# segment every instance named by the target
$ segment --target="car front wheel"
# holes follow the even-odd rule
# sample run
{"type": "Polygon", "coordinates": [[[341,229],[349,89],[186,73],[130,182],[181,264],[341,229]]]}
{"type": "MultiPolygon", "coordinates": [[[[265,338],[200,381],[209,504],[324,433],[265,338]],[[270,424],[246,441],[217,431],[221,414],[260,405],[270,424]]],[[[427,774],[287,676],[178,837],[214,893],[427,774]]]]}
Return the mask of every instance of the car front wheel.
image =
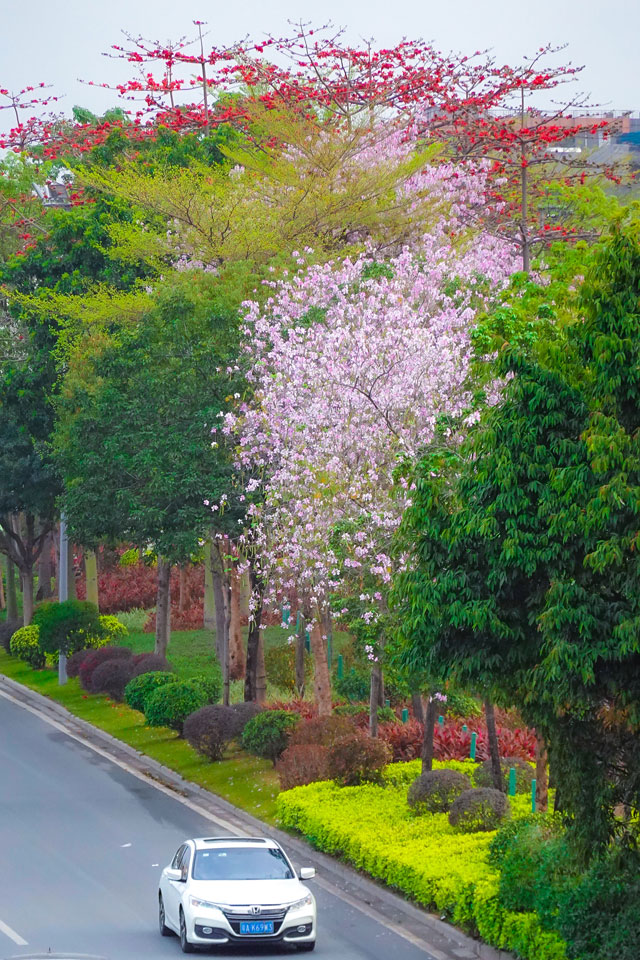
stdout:
{"type": "Polygon", "coordinates": [[[171,929],[167,926],[165,921],[166,919],[164,905],[161,893],[159,896],[159,908],[158,917],[160,936],[167,937],[174,935],[171,929]]]}
{"type": "Polygon", "coordinates": [[[193,953],[195,949],[193,944],[187,939],[186,920],[183,912],[181,908],[180,913],[180,943],[182,952],[186,954],[193,953]]]}

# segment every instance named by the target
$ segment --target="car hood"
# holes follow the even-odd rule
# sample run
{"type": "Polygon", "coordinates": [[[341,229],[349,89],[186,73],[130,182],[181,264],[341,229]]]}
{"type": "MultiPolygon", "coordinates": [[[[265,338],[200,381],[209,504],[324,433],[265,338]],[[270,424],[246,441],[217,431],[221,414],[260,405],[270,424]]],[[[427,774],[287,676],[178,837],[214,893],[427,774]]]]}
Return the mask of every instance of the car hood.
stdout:
{"type": "Polygon", "coordinates": [[[303,898],[308,895],[309,889],[297,880],[272,880],[212,881],[192,880],[189,887],[189,893],[194,896],[220,904],[237,905],[266,905],[290,903],[303,898]]]}

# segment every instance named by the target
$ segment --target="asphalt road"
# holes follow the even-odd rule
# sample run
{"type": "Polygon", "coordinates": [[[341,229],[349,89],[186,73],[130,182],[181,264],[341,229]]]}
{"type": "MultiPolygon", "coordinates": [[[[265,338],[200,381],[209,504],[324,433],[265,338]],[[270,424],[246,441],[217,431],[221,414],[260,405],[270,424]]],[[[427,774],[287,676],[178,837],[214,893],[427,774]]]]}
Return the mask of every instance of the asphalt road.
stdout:
{"type": "MultiPolygon", "coordinates": [[[[157,932],[157,885],[159,874],[184,837],[218,833],[209,820],[55,728],[41,718],[0,696],[0,957],[24,957],[45,951],[93,954],[112,960],[145,960],[182,956],[177,939],[162,939],[157,932]]],[[[429,960],[430,954],[311,881],[318,902],[319,932],[315,957],[343,960],[429,960]]],[[[227,949],[216,953],[235,957],[295,956],[289,948],[254,948],[227,949]]]]}

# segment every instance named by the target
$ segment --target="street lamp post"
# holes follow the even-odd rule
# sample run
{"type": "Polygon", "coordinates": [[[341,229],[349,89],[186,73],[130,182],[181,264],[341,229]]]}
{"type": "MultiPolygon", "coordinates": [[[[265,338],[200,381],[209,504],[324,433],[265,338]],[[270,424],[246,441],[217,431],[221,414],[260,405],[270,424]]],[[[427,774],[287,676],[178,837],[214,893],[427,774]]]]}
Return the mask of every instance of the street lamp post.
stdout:
{"type": "MultiPolygon", "coordinates": [[[[60,520],[59,554],[58,573],[58,599],[60,603],[68,600],[68,549],[69,545],[68,540],[66,519],[63,513],[60,520]]],[[[58,665],[58,673],[59,685],[64,685],[67,681],[67,661],[66,654],[61,651],[59,654],[58,665]]]]}

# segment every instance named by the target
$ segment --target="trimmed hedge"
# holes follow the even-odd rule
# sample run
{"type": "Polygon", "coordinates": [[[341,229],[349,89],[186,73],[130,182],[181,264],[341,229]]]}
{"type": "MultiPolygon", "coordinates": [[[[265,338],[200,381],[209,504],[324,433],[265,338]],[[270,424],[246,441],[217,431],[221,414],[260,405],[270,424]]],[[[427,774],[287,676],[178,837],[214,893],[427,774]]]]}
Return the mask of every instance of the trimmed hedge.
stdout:
{"type": "Polygon", "coordinates": [[[167,671],[154,671],[145,673],[133,678],[127,685],[124,692],[124,699],[128,706],[144,714],[146,698],[160,687],[170,683],[177,682],[177,678],[174,673],[167,671]]]}
{"type": "Polygon", "coordinates": [[[504,819],[510,816],[510,806],[507,796],[500,791],[493,788],[483,787],[462,792],[454,799],[449,811],[449,821],[451,825],[465,831],[491,831],[496,830],[504,819]]]}
{"type": "MultiPolygon", "coordinates": [[[[357,868],[394,887],[424,906],[446,916],[449,921],[468,930],[477,931],[484,940],[499,949],[516,950],[524,960],[566,960],[565,944],[557,934],[544,932],[535,914],[511,912],[501,906],[498,897],[498,872],[487,864],[486,855],[493,833],[460,833],[451,828],[446,814],[427,814],[418,818],[411,814],[406,802],[407,774],[410,782],[419,772],[419,762],[390,765],[383,773],[384,785],[366,784],[358,787],[342,788],[331,782],[316,783],[292,789],[280,794],[277,803],[279,821],[284,828],[296,830],[322,851],[341,856],[357,868]],[[396,770],[408,766],[410,771],[396,770]]],[[[529,809],[528,797],[518,796],[509,800],[514,817],[525,816],[529,809]]],[[[468,771],[469,764],[434,762],[434,768],[468,771]]]]}
{"type": "Polygon", "coordinates": [[[81,686],[88,692],[93,692],[92,687],[92,676],[94,671],[103,663],[109,660],[118,659],[132,659],[132,652],[128,647],[114,646],[105,646],[97,649],[90,650],[84,658],[80,667],[78,674],[81,686]]]}
{"type": "Polygon", "coordinates": [[[189,715],[184,722],[183,736],[197,752],[211,760],[216,761],[222,759],[226,746],[241,733],[244,723],[244,718],[230,706],[209,704],[189,715]]]}
{"type": "Polygon", "coordinates": [[[146,697],[144,713],[148,725],[155,727],[168,727],[182,735],[184,723],[188,716],[203,707],[207,702],[207,698],[202,686],[190,681],[177,681],[160,686],[146,697]]]}
{"type": "Polygon", "coordinates": [[[266,759],[270,759],[274,765],[287,746],[289,734],[295,727],[300,720],[299,715],[280,710],[267,710],[258,714],[246,724],[242,736],[242,745],[249,752],[266,759]]]}
{"type": "Polygon", "coordinates": [[[45,654],[41,649],[39,643],[39,630],[37,626],[32,625],[20,627],[11,637],[10,642],[10,653],[29,665],[35,669],[40,669],[45,666],[45,654]]]}
{"type": "Polygon", "coordinates": [[[133,665],[130,658],[109,659],[96,667],[92,674],[91,681],[91,692],[96,693],[106,693],[114,700],[121,702],[124,697],[124,690],[132,677],[133,665]]]}

